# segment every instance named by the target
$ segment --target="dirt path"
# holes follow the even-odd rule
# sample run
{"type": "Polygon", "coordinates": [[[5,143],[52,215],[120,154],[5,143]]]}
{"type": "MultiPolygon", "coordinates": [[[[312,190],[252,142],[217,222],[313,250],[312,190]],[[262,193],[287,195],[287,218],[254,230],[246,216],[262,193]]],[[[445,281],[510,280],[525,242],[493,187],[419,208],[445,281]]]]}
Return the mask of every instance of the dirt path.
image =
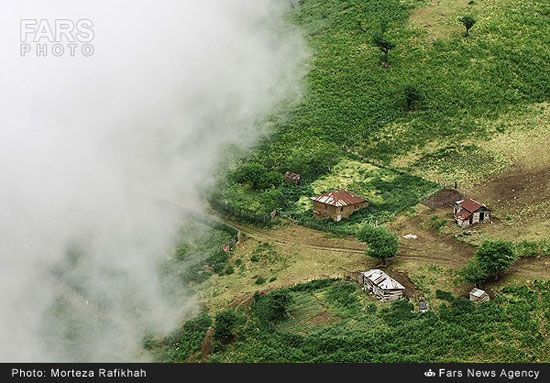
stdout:
{"type": "MultiPolygon", "coordinates": [[[[416,222],[420,220],[410,219],[395,225],[392,229],[400,234],[401,240],[400,250],[396,260],[413,261],[424,264],[435,264],[455,268],[462,266],[465,262],[473,256],[476,248],[471,245],[455,240],[449,236],[442,235],[432,230],[423,228],[416,222]],[[403,235],[414,232],[418,239],[402,239],[403,235]]],[[[311,249],[333,253],[350,254],[363,254],[368,247],[352,237],[333,237],[329,234],[305,227],[289,222],[282,226],[274,228],[259,228],[224,219],[219,219],[224,223],[238,230],[249,237],[262,242],[273,242],[291,249],[311,249]]],[[[510,273],[515,273],[530,277],[550,278],[550,260],[540,259],[530,259],[528,260],[521,260],[511,267],[510,273]]]]}
{"type": "MultiPolygon", "coordinates": [[[[351,238],[339,239],[328,238],[328,234],[311,229],[291,224],[288,225],[291,231],[306,234],[301,237],[304,240],[293,238],[289,238],[288,234],[285,230],[287,226],[283,228],[269,229],[270,233],[266,233],[266,229],[260,229],[226,220],[224,218],[224,223],[238,230],[242,233],[251,238],[261,241],[267,241],[277,243],[288,247],[297,248],[307,248],[321,251],[347,253],[363,254],[369,248],[366,245],[351,238]],[[318,240],[319,243],[324,243],[323,246],[307,244],[314,239],[318,240]],[[342,244],[348,244],[345,248],[342,244]]],[[[428,249],[422,248],[419,244],[411,245],[403,242],[400,246],[401,250],[398,255],[400,259],[419,260],[429,263],[435,263],[444,264],[450,266],[459,266],[463,259],[459,259],[453,256],[445,256],[433,249],[428,249]]]]}

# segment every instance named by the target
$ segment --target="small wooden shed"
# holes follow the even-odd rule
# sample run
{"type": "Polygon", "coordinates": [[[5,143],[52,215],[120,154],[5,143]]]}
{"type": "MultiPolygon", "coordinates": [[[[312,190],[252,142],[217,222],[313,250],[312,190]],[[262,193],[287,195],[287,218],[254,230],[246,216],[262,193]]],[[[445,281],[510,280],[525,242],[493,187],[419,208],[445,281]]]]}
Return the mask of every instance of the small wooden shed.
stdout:
{"type": "Polygon", "coordinates": [[[466,227],[476,223],[485,223],[491,221],[491,210],[484,205],[472,199],[467,199],[456,201],[454,205],[454,214],[455,220],[459,226],[466,227]]]}
{"type": "Polygon", "coordinates": [[[486,291],[485,291],[481,289],[475,288],[471,290],[470,295],[470,301],[475,302],[479,302],[488,301],[491,299],[490,298],[486,291]]]}
{"type": "Polygon", "coordinates": [[[403,298],[403,294],[405,287],[381,270],[377,269],[374,269],[361,273],[359,277],[359,281],[363,287],[363,289],[374,295],[379,299],[385,301],[395,301],[403,298]]]}
{"type": "Polygon", "coordinates": [[[344,218],[348,217],[356,211],[364,207],[368,206],[368,202],[364,199],[353,194],[345,190],[341,189],[332,191],[316,196],[310,198],[313,200],[313,212],[316,217],[323,219],[330,218],[337,222],[344,218]]]}

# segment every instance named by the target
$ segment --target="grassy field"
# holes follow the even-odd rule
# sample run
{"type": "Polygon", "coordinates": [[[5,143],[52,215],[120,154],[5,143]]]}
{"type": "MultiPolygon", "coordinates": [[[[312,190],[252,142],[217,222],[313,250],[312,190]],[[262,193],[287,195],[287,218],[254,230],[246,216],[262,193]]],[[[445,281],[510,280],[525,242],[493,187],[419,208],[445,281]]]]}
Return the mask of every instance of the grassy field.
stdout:
{"type": "MultiPolygon", "coordinates": [[[[547,22],[548,6],[543,0],[520,2],[510,0],[458,1],[336,0],[314,1],[298,1],[289,15],[290,20],[304,30],[313,53],[310,72],[304,80],[305,99],[274,126],[274,133],[253,151],[245,162],[262,165],[263,169],[280,173],[291,170],[301,173],[307,186],[290,190],[276,182],[261,191],[228,177],[213,198],[249,215],[264,216],[275,208],[293,215],[311,193],[345,185],[375,199],[371,211],[356,220],[376,221],[393,217],[403,205],[413,206],[423,192],[431,190],[429,181],[458,182],[461,187],[472,189],[503,173],[516,163],[534,132],[547,131],[550,84],[547,77],[550,59],[550,27],[547,22]],[[391,196],[381,194],[368,178],[380,170],[360,164],[364,168],[350,178],[347,172],[358,158],[400,169],[415,175],[387,185],[393,192],[391,196]],[[380,53],[371,41],[373,34],[383,32],[396,46],[389,54],[389,65],[381,65],[380,53]],[[412,109],[406,107],[405,88],[413,86],[422,96],[412,109]],[[465,37],[459,17],[468,14],[477,19],[469,37],[465,37]]],[[[544,162],[545,156],[531,160],[533,167],[544,162]]],[[[382,170],[380,181],[392,174],[382,170]]],[[[548,143],[548,136],[539,138],[548,143]]]]}

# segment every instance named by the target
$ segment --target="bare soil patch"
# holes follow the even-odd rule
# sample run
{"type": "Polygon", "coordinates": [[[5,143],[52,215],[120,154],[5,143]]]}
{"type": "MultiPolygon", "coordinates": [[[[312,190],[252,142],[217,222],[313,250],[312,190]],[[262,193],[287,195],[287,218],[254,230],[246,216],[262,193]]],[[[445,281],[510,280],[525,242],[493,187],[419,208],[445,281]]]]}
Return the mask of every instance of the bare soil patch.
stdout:
{"type": "Polygon", "coordinates": [[[520,168],[515,168],[496,178],[480,189],[480,195],[494,201],[496,205],[507,206],[513,205],[518,206],[539,202],[542,198],[546,200],[550,189],[550,168],[534,172],[530,172],[520,168]]]}
{"type": "Polygon", "coordinates": [[[338,321],[338,318],[334,317],[331,313],[325,310],[325,311],[320,312],[308,319],[306,323],[310,325],[329,325],[338,321]]]}
{"type": "Polygon", "coordinates": [[[436,208],[449,207],[453,206],[456,201],[463,199],[463,195],[458,191],[454,189],[445,189],[436,193],[428,198],[422,203],[427,206],[435,209],[436,208]]]}

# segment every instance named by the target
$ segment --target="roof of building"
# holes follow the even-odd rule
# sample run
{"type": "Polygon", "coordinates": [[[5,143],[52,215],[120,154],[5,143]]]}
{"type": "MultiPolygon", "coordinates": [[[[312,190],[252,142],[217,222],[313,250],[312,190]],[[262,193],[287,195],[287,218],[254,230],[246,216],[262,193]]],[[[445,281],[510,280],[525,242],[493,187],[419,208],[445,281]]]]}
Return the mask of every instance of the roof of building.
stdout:
{"type": "Polygon", "coordinates": [[[483,290],[477,288],[473,288],[471,292],[469,293],[472,295],[479,298],[480,297],[484,294],[486,294],[487,293],[483,290]]]}
{"type": "Polygon", "coordinates": [[[316,196],[310,198],[314,201],[326,204],[339,207],[345,206],[352,205],[365,202],[366,201],[362,198],[354,195],[345,190],[341,189],[339,190],[335,190],[316,196]]]}
{"type": "Polygon", "coordinates": [[[429,308],[427,307],[429,307],[427,302],[426,301],[423,301],[419,302],[418,306],[420,310],[425,310],[429,308]]]}
{"type": "Polygon", "coordinates": [[[456,215],[459,219],[460,218],[464,220],[468,219],[471,215],[472,213],[469,211],[465,209],[461,209],[456,215]]]}
{"type": "Polygon", "coordinates": [[[483,207],[487,208],[486,207],[486,206],[472,199],[468,198],[457,202],[462,208],[470,212],[474,212],[483,207]]]}
{"type": "Polygon", "coordinates": [[[464,220],[468,219],[471,215],[473,213],[481,208],[483,208],[487,210],[489,210],[486,206],[472,199],[469,198],[455,202],[463,208],[454,216],[463,220],[464,220]]]}
{"type": "Polygon", "coordinates": [[[365,277],[369,279],[372,283],[381,288],[385,290],[403,290],[406,288],[384,272],[378,269],[373,269],[362,273],[365,277]]]}

